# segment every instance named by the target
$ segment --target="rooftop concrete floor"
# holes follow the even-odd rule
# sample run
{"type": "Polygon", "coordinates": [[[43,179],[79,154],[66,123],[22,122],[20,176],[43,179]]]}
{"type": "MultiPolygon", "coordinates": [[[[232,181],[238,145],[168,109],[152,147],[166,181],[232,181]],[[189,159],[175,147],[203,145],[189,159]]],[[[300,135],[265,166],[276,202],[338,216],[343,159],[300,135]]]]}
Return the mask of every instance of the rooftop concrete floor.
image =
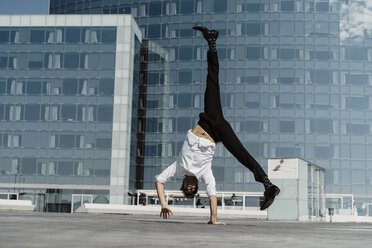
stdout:
{"type": "Polygon", "coordinates": [[[174,216],[166,221],[155,216],[98,214],[73,214],[41,213],[9,212],[0,212],[0,247],[94,247],[225,247],[298,247],[302,248],[309,247],[325,247],[330,248],[353,247],[371,247],[372,239],[372,224],[336,223],[311,223],[263,221],[248,219],[220,219],[228,224],[224,226],[206,225],[208,219],[197,217],[188,217],[174,216]]]}

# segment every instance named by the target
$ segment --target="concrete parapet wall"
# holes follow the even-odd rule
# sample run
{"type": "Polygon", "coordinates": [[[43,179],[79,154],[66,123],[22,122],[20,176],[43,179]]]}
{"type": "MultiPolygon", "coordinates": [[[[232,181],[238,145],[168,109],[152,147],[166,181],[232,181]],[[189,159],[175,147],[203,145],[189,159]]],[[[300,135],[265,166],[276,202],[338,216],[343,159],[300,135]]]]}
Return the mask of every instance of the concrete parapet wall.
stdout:
{"type": "Polygon", "coordinates": [[[32,201],[28,200],[2,200],[1,198],[0,203],[0,212],[1,210],[10,211],[34,211],[35,207],[35,205],[32,205],[32,201]]]}
{"type": "MultiPolygon", "coordinates": [[[[89,213],[112,214],[132,214],[160,216],[160,206],[149,206],[127,205],[103,204],[85,204],[78,209],[77,209],[76,213],[89,213]]],[[[239,218],[262,219],[267,219],[267,211],[251,210],[224,210],[218,209],[218,218],[239,218]]],[[[183,216],[196,216],[209,217],[210,213],[209,207],[205,208],[190,208],[174,206],[169,206],[172,210],[174,215],[183,216]]]]}

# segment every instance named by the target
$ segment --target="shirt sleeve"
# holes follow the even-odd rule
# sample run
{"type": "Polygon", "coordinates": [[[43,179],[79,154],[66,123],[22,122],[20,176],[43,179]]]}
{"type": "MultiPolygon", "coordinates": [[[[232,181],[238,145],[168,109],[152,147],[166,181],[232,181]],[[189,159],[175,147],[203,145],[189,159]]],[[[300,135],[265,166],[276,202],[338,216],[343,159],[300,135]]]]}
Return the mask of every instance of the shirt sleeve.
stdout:
{"type": "Polygon", "coordinates": [[[174,162],[174,163],[167,167],[163,172],[158,175],[155,176],[155,180],[160,182],[164,184],[165,183],[176,174],[176,162],[174,162]]]}
{"type": "Polygon", "coordinates": [[[216,184],[215,179],[213,173],[211,169],[209,169],[202,177],[203,180],[206,185],[206,192],[208,196],[215,196],[216,194],[216,184]]]}

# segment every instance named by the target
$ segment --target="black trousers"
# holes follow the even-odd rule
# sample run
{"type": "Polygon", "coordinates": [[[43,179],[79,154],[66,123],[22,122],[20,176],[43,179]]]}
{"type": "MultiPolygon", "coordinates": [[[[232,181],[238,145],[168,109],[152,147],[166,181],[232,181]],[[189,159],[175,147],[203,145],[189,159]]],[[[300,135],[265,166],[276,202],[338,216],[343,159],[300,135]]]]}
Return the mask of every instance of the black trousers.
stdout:
{"type": "Polygon", "coordinates": [[[204,113],[200,113],[200,119],[198,123],[214,140],[216,143],[221,141],[226,148],[237,160],[251,171],[253,172],[256,181],[263,182],[262,179],[267,176],[267,175],[258,163],[248,152],[241,143],[228,122],[224,118],[222,110],[220,97],[219,78],[218,76],[219,72],[219,65],[217,52],[208,51],[208,67],[207,84],[204,99],[204,113]]]}

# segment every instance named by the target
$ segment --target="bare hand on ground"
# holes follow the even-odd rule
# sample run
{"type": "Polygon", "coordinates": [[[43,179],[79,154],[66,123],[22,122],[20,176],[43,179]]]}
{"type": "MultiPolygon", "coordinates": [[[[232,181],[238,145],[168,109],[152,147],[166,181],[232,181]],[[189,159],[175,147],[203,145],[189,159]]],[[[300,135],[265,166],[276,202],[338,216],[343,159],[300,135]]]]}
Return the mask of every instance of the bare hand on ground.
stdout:
{"type": "Polygon", "coordinates": [[[162,207],[160,215],[161,218],[163,216],[164,219],[170,218],[171,215],[173,215],[173,213],[169,207],[162,207]]]}

